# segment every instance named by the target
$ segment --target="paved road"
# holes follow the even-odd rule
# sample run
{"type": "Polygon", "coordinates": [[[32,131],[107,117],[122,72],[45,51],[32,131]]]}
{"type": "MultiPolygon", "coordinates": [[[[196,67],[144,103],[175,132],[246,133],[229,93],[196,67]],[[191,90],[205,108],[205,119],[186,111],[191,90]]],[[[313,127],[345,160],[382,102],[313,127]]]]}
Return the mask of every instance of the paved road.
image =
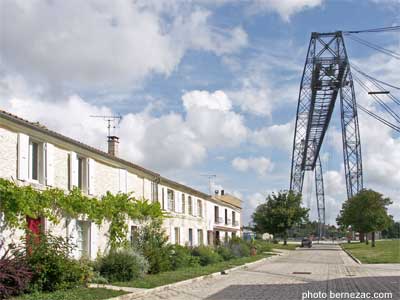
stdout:
{"type": "Polygon", "coordinates": [[[301,249],[294,251],[287,251],[284,255],[248,268],[235,271],[223,276],[208,279],[166,290],[151,295],[147,295],[142,299],[154,300],[159,299],[190,300],[194,299],[221,300],[235,300],[272,299],[281,300],[314,299],[356,299],[357,292],[367,293],[382,292],[387,292],[391,293],[392,298],[385,298],[381,294],[379,299],[400,299],[400,264],[374,265],[358,265],[336,245],[315,245],[310,249],[301,249]],[[354,296],[343,294],[336,294],[343,292],[354,292],[354,296]]]}

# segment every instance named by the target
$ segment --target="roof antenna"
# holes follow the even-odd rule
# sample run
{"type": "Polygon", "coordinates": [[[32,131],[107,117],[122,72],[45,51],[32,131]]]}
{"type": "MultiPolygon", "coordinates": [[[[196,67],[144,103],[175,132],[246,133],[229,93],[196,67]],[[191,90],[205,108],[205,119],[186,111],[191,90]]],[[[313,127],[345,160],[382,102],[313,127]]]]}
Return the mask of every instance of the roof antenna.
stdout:
{"type": "Polygon", "coordinates": [[[111,129],[115,130],[116,128],[120,123],[122,119],[122,116],[120,115],[109,115],[111,116],[103,115],[92,115],[89,117],[97,118],[101,118],[107,121],[108,137],[112,136],[111,135],[111,129]]]}
{"type": "Polygon", "coordinates": [[[209,195],[212,196],[212,178],[214,178],[217,176],[214,174],[203,174],[199,176],[207,177],[208,179],[209,191],[209,195]]]}
{"type": "Polygon", "coordinates": [[[96,118],[101,118],[107,121],[108,136],[107,144],[108,142],[108,154],[112,156],[117,157],[119,153],[118,146],[119,142],[119,138],[116,136],[111,134],[113,128],[113,133],[115,134],[115,130],[118,125],[120,124],[122,117],[121,115],[112,115],[110,116],[104,115],[102,116],[90,116],[96,118]]]}

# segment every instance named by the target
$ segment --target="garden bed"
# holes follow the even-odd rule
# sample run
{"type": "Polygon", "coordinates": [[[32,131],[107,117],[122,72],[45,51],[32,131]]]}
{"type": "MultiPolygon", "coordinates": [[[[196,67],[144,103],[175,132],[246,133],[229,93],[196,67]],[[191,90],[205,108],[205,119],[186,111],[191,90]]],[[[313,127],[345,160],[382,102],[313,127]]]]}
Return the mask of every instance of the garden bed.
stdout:
{"type": "Polygon", "coordinates": [[[128,293],[123,291],[112,290],[101,288],[74,288],[76,289],[63,290],[47,293],[36,293],[28,294],[17,297],[12,298],[12,300],[100,300],[107,299],[119,296],[128,293]]]}
{"type": "Polygon", "coordinates": [[[146,275],[141,279],[125,282],[113,282],[112,285],[119,286],[131,287],[140,288],[153,288],[201,276],[223,271],[228,269],[248,263],[256,261],[269,256],[268,254],[262,254],[254,256],[243,257],[204,266],[191,267],[187,268],[183,268],[173,271],[162,272],[157,274],[152,274],[146,275]]]}

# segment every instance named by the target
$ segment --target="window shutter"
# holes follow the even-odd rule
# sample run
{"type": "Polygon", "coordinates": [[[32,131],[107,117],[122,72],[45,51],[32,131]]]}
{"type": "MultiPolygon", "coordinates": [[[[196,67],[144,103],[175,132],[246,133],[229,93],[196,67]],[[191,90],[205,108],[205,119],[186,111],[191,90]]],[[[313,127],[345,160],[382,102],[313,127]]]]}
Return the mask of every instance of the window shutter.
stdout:
{"type": "Polygon", "coordinates": [[[123,193],[126,193],[127,191],[127,171],[123,169],[119,169],[119,191],[123,193]]]}
{"type": "MultiPolygon", "coordinates": [[[[76,219],[69,219],[68,226],[67,224],[68,232],[68,237],[69,243],[76,246],[78,241],[77,221],[76,219]]],[[[80,257],[78,247],[74,247],[74,248],[72,251],[72,256],[77,259],[81,258],[80,257]]]]}
{"type": "Polygon", "coordinates": [[[90,256],[92,259],[96,259],[97,254],[98,250],[97,240],[99,239],[98,230],[99,232],[98,227],[95,223],[91,222],[90,225],[90,246],[89,253],[90,251],[90,256]]]}
{"type": "Polygon", "coordinates": [[[94,195],[95,193],[95,179],[94,181],[95,175],[95,162],[93,159],[89,158],[88,161],[88,192],[90,195],[94,195]]]}
{"type": "Polygon", "coordinates": [[[78,186],[78,160],[77,155],[75,152],[71,152],[70,155],[70,175],[69,173],[70,179],[70,189],[71,189],[78,186]]]}
{"type": "Polygon", "coordinates": [[[18,138],[18,179],[23,180],[28,180],[29,174],[29,136],[25,135],[26,134],[19,133],[18,138]]]}
{"type": "Polygon", "coordinates": [[[46,143],[45,146],[45,155],[46,169],[45,167],[46,173],[46,185],[51,186],[55,185],[54,184],[54,147],[52,144],[48,143],[46,143]]]}

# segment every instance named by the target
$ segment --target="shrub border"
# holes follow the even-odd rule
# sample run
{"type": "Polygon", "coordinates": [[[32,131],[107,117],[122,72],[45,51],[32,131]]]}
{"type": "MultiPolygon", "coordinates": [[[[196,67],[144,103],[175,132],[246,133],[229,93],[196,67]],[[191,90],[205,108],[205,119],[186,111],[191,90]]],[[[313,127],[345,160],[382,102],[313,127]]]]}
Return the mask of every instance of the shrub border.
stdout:
{"type": "Polygon", "coordinates": [[[108,299],[106,300],[125,300],[136,299],[149,294],[165,290],[205,279],[223,276],[237,270],[247,268],[250,266],[265,262],[280,256],[285,255],[284,253],[278,253],[261,259],[228,269],[223,271],[225,273],[217,272],[181,281],[149,289],[139,288],[126,287],[110,285],[100,284],[90,284],[88,288],[104,288],[109,289],[126,291],[131,293],[108,299]]]}

